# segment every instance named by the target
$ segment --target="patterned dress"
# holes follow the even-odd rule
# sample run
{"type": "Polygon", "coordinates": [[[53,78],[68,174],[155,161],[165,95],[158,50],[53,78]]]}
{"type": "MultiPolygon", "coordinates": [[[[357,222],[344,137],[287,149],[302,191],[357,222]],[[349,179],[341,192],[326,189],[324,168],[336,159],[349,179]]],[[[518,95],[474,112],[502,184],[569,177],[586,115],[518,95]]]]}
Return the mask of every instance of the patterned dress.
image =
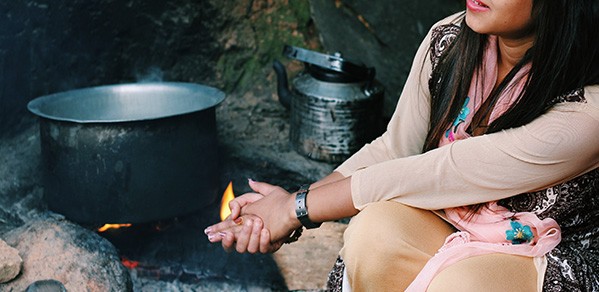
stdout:
{"type": "MultiPolygon", "coordinates": [[[[543,290],[548,292],[563,291],[599,291],[599,169],[595,169],[587,173],[568,181],[540,191],[522,194],[502,200],[498,203],[513,212],[531,212],[537,215],[540,219],[551,218],[557,221],[561,229],[562,235],[562,240],[557,247],[547,254],[548,265],[545,275],[543,290]]],[[[443,52],[451,43],[460,31],[459,25],[451,24],[438,26],[432,30],[432,39],[429,53],[434,71],[443,52]]],[[[342,259],[338,258],[329,276],[327,287],[328,291],[341,291],[344,264],[342,259]]],[[[569,102],[578,102],[585,103],[584,90],[580,89],[566,95],[558,97],[552,103],[569,102]]],[[[429,80],[429,85],[434,84],[435,80],[429,80]]]]}
{"type": "Polygon", "coordinates": [[[551,218],[557,221],[561,228],[562,234],[562,240],[557,247],[547,254],[548,265],[545,277],[543,290],[548,292],[563,291],[599,291],[599,168],[569,181],[544,190],[520,195],[500,201],[502,205],[515,212],[526,211],[535,213],[540,219],[551,218]]]}

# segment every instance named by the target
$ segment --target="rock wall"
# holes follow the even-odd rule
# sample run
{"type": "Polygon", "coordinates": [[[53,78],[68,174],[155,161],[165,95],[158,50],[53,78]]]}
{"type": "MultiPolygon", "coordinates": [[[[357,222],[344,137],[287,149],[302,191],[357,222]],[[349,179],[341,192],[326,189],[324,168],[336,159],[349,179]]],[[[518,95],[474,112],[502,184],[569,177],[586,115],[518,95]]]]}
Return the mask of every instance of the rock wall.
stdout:
{"type": "Polygon", "coordinates": [[[464,2],[456,0],[431,0],[427,1],[397,0],[310,0],[313,18],[320,33],[323,46],[330,52],[341,52],[346,58],[363,63],[370,67],[375,67],[377,72],[377,79],[382,82],[386,89],[385,115],[390,117],[406,79],[416,50],[432,24],[446,16],[464,9],[464,2]]]}

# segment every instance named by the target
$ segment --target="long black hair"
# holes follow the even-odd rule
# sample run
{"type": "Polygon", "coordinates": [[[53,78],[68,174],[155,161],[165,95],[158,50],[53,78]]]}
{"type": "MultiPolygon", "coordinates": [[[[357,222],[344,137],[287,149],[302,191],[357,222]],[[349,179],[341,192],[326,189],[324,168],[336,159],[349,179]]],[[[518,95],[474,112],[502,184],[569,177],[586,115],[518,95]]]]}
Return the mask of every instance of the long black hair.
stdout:
{"type": "MultiPolygon", "coordinates": [[[[591,84],[599,84],[599,0],[533,0],[532,17],[532,28],[535,39],[533,45],[519,62],[492,93],[489,99],[491,104],[486,111],[490,111],[500,95],[521,68],[527,63],[531,63],[531,68],[523,91],[506,112],[487,127],[485,133],[490,133],[527,124],[547,111],[553,105],[552,101],[558,97],[591,84]]],[[[460,32],[449,48],[444,52],[431,77],[431,110],[429,131],[422,150],[427,151],[437,148],[441,137],[459,113],[467,95],[474,71],[481,66],[483,52],[488,38],[471,30],[463,19],[460,32]],[[476,56],[468,58],[463,56],[476,56]]]]}

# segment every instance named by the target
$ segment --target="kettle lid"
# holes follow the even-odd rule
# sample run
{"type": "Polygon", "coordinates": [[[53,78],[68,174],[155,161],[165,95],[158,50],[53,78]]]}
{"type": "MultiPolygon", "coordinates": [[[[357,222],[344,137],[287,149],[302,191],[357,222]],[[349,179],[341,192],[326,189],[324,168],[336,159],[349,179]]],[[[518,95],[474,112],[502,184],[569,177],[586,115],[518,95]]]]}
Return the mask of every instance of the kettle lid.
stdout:
{"type": "Polygon", "coordinates": [[[372,81],[374,78],[375,72],[374,68],[369,68],[349,61],[343,58],[340,53],[336,53],[333,55],[329,55],[296,47],[285,45],[282,53],[287,57],[301,61],[306,63],[308,71],[313,77],[323,81],[338,82],[372,81]]]}

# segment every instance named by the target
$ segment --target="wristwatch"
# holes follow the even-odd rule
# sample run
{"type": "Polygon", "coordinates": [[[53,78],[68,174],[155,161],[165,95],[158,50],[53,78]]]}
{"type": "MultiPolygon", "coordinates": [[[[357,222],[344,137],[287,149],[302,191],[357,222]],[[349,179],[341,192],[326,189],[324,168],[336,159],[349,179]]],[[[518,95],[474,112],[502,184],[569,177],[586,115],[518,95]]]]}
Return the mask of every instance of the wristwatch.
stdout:
{"type": "Polygon", "coordinates": [[[309,192],[309,185],[305,185],[300,187],[300,189],[296,195],[295,201],[296,203],[296,207],[295,209],[296,215],[301,224],[306,228],[309,229],[317,228],[321,226],[321,223],[315,223],[310,220],[308,215],[308,211],[306,205],[306,199],[309,192]]]}

